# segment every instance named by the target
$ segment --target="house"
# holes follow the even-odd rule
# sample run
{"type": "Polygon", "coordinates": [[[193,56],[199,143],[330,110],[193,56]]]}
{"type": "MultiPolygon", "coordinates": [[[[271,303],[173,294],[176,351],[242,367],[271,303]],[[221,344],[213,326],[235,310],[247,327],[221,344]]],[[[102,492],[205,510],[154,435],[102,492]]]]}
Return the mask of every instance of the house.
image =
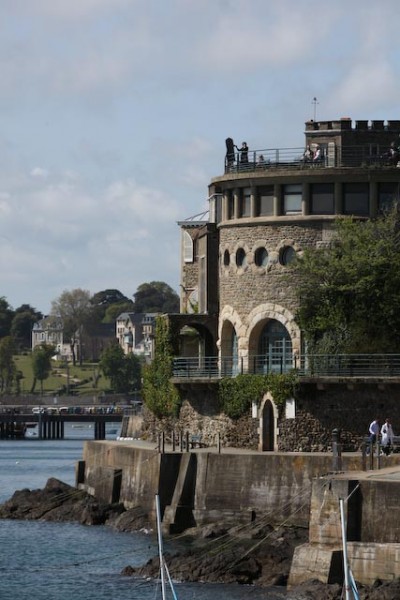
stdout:
{"type": "Polygon", "coordinates": [[[138,313],[124,312],[117,317],[115,327],[115,333],[119,344],[126,354],[133,353],[139,356],[143,356],[147,360],[153,359],[154,343],[154,335],[155,323],[158,313],[138,313]]]}
{"type": "Polygon", "coordinates": [[[33,325],[32,332],[32,351],[38,346],[45,344],[52,345],[56,348],[56,354],[57,360],[71,360],[72,356],[69,343],[64,343],[63,328],[63,323],[61,318],[51,316],[47,316],[33,325]]]}

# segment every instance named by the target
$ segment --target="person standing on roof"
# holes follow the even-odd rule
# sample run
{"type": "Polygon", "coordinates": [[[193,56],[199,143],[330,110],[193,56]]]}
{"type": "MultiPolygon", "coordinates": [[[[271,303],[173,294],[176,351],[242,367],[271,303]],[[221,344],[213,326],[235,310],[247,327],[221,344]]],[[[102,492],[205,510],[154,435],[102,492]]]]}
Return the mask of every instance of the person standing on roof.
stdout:
{"type": "Polygon", "coordinates": [[[385,455],[389,456],[391,449],[393,445],[394,437],[393,429],[389,418],[387,418],[382,426],[380,433],[381,433],[381,439],[382,449],[385,455]]]}
{"type": "Polygon", "coordinates": [[[243,164],[247,164],[248,162],[248,152],[249,150],[248,146],[246,142],[243,142],[241,148],[239,148],[236,146],[235,146],[238,151],[239,151],[240,155],[240,163],[243,164]]]}

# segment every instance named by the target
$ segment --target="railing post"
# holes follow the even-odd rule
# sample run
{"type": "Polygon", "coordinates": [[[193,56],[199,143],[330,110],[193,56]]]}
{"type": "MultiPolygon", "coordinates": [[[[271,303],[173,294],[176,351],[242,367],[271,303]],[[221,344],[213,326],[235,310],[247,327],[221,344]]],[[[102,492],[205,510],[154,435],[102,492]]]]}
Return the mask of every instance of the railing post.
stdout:
{"type": "Polygon", "coordinates": [[[180,452],[183,452],[183,432],[181,429],[179,432],[180,448],[180,452]]]}
{"type": "Polygon", "coordinates": [[[341,444],[340,441],[340,436],[341,432],[340,429],[335,428],[332,432],[332,441],[333,463],[333,471],[341,471],[342,469],[341,444]]]}
{"type": "Polygon", "coordinates": [[[217,439],[217,444],[218,454],[222,453],[221,452],[221,436],[220,432],[218,432],[217,439]]]}
{"type": "Polygon", "coordinates": [[[371,439],[369,442],[369,453],[370,461],[369,459],[370,466],[370,470],[373,470],[374,466],[373,454],[374,450],[374,445],[371,439]]]}
{"type": "Polygon", "coordinates": [[[165,452],[165,433],[163,430],[161,435],[162,445],[162,449],[161,451],[163,455],[165,452]]]}
{"type": "Polygon", "coordinates": [[[190,448],[189,450],[189,433],[190,432],[186,431],[186,452],[189,452],[190,448]]]}
{"type": "Polygon", "coordinates": [[[366,449],[367,451],[367,445],[365,441],[363,441],[361,446],[362,460],[362,470],[365,471],[367,470],[367,454],[366,449]]]}
{"type": "Polygon", "coordinates": [[[161,433],[158,433],[158,452],[161,453],[161,433]]]}
{"type": "Polygon", "coordinates": [[[176,446],[175,433],[175,429],[173,429],[172,432],[172,451],[175,452],[176,446]]]}

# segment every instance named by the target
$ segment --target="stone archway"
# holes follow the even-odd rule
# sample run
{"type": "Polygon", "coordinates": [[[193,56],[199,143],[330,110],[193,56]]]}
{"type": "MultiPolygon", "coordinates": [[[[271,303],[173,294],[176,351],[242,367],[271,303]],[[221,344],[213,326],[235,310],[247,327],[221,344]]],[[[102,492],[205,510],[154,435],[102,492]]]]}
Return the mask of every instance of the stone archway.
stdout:
{"type": "Polygon", "coordinates": [[[260,409],[259,446],[259,450],[264,451],[275,451],[277,448],[277,421],[278,413],[277,408],[270,394],[267,394],[264,398],[260,409]]]}

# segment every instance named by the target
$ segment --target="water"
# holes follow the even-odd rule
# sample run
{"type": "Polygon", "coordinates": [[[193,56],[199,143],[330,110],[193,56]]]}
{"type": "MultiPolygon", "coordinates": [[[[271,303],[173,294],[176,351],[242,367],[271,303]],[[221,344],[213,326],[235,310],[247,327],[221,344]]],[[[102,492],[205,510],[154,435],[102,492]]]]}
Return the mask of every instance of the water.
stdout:
{"type": "MultiPolygon", "coordinates": [[[[105,527],[87,527],[73,524],[20,521],[0,521],[0,599],[35,600],[154,600],[162,598],[159,582],[141,580],[120,575],[121,570],[128,565],[139,566],[157,553],[157,541],[154,535],[117,533],[105,527]]],[[[74,484],[76,461],[81,458],[83,442],[81,438],[92,439],[92,431],[70,429],[65,431],[67,439],[60,441],[41,441],[34,439],[0,441],[0,502],[7,500],[15,490],[24,488],[35,489],[44,487],[48,478],[54,476],[69,484],[74,484]]],[[[285,598],[285,590],[277,588],[264,590],[249,586],[236,586],[201,584],[177,584],[176,589],[179,600],[248,600],[276,600],[285,598]]]]}

